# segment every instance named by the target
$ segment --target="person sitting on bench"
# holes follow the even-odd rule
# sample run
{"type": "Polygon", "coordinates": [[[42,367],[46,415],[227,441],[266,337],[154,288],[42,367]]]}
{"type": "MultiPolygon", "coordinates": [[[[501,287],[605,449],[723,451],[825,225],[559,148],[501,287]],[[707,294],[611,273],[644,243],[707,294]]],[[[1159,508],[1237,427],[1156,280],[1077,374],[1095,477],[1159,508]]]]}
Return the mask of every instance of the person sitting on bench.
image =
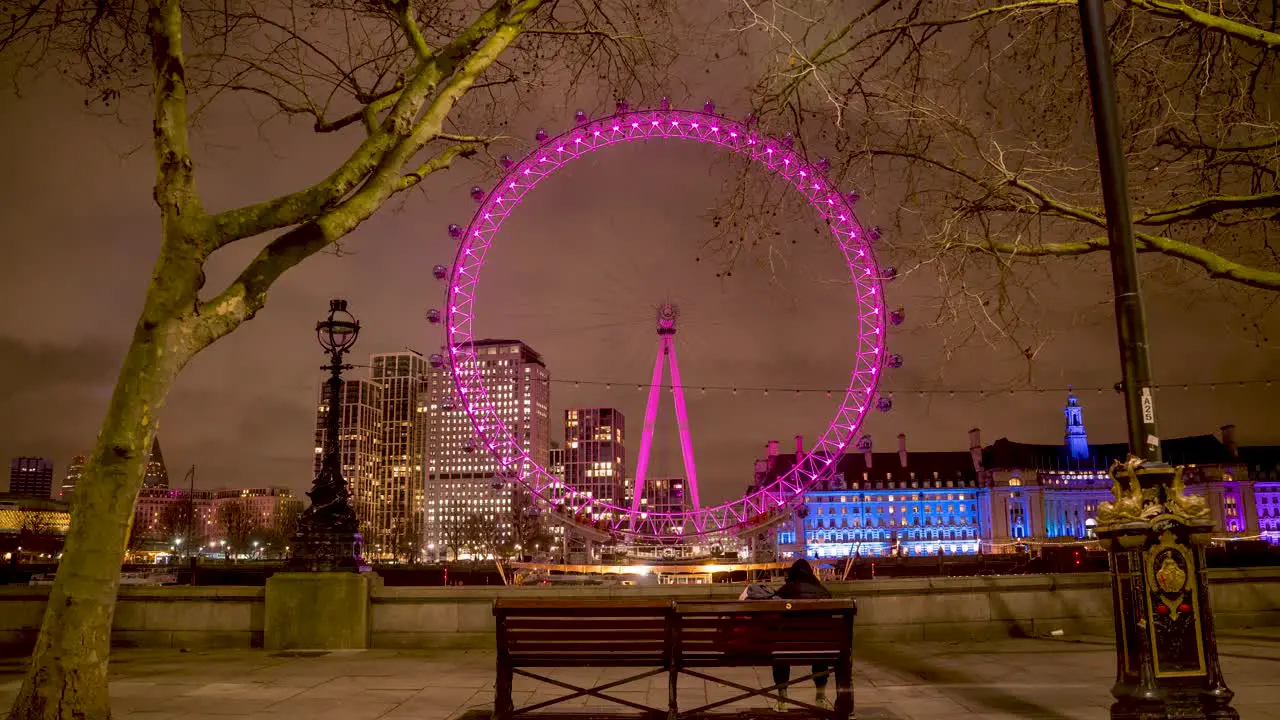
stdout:
{"type": "MultiPolygon", "coordinates": [[[[807,560],[802,558],[796,560],[788,570],[785,583],[776,591],[775,596],[780,599],[828,599],[833,596],[819,581],[807,560]]],[[[821,674],[814,678],[816,693],[815,704],[824,707],[831,707],[825,695],[829,674],[821,674]]],[[[791,667],[786,664],[775,664],[772,669],[774,685],[789,682],[791,667]]],[[[785,711],[788,687],[783,687],[778,690],[780,697],[775,708],[779,711],[785,711]]],[[[826,673],[830,668],[825,664],[817,664],[812,666],[813,673],[826,673]]]]}

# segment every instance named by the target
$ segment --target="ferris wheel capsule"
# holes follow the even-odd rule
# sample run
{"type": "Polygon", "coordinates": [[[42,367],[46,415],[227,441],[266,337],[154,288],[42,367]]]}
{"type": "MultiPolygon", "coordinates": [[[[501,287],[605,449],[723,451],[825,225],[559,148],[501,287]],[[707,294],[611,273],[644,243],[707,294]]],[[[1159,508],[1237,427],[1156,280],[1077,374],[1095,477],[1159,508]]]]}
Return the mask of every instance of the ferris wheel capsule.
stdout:
{"type": "Polygon", "coordinates": [[[428,359],[429,365],[433,368],[438,369],[444,367],[444,359],[442,355],[438,353],[432,353],[428,359]]]}
{"type": "Polygon", "coordinates": [[[794,142],[794,136],[792,133],[788,132],[781,138],[780,143],[787,149],[792,149],[794,142]]]}
{"type": "Polygon", "coordinates": [[[824,176],[828,174],[831,168],[831,162],[825,157],[821,157],[814,166],[817,171],[824,176]]]}
{"type": "Polygon", "coordinates": [[[448,274],[448,269],[445,265],[437,264],[432,269],[432,274],[435,279],[442,280],[446,278],[448,274]]]}
{"type": "Polygon", "coordinates": [[[855,205],[861,198],[860,194],[856,191],[847,191],[844,196],[847,203],[851,206],[855,205]]]}
{"type": "Polygon", "coordinates": [[[660,100],[660,110],[667,111],[671,109],[671,102],[669,96],[663,96],[660,100]]]}
{"type": "Polygon", "coordinates": [[[905,309],[899,308],[889,313],[889,323],[896,326],[902,325],[905,320],[905,309]]]}
{"type": "Polygon", "coordinates": [[[549,139],[549,135],[546,130],[541,128],[536,131],[535,136],[535,140],[539,143],[545,143],[549,139]]]}
{"type": "Polygon", "coordinates": [[[878,226],[874,226],[867,230],[867,236],[872,242],[877,241],[881,239],[882,235],[881,229],[878,226]]]}
{"type": "Polygon", "coordinates": [[[889,281],[895,280],[898,275],[898,269],[894,266],[887,266],[882,271],[882,280],[889,281]]]}
{"type": "Polygon", "coordinates": [[[615,113],[620,114],[624,113],[629,112],[630,108],[628,102],[622,99],[618,99],[615,103],[615,113]]]}
{"type": "Polygon", "coordinates": [[[587,123],[588,117],[587,113],[583,110],[576,110],[574,117],[576,124],[582,124],[587,123]]]}
{"type": "Polygon", "coordinates": [[[463,235],[463,228],[457,224],[452,223],[447,226],[447,232],[452,239],[460,239],[463,235]]]}
{"type": "Polygon", "coordinates": [[[473,186],[470,191],[470,196],[476,203],[482,202],[485,196],[485,192],[484,189],[478,186],[473,186]]]}
{"type": "Polygon", "coordinates": [[[889,412],[892,408],[893,404],[890,398],[883,396],[876,400],[876,409],[882,412],[889,412]]]}
{"type": "Polygon", "coordinates": [[[708,114],[714,114],[715,112],[716,106],[713,100],[709,99],[704,102],[703,111],[708,114]]]}
{"type": "Polygon", "coordinates": [[[515,165],[515,161],[507,154],[503,154],[500,159],[500,163],[504,169],[510,169],[515,165]]]}
{"type": "Polygon", "coordinates": [[[904,359],[902,355],[897,353],[891,353],[886,356],[885,361],[886,366],[893,369],[898,369],[902,367],[904,363],[904,359]]]}
{"type": "Polygon", "coordinates": [[[438,324],[441,320],[441,314],[438,309],[432,308],[427,311],[426,318],[431,324],[438,324]]]}

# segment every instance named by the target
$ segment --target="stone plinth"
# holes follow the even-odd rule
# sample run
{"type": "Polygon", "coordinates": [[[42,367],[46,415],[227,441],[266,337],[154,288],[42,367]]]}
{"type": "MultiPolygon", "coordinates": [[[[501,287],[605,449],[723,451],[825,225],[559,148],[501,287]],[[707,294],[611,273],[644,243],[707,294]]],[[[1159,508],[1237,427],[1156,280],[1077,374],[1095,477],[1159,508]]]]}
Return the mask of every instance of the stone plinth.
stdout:
{"type": "Polygon", "coordinates": [[[268,578],[266,588],[264,630],[264,647],[269,650],[304,649],[366,649],[370,647],[371,630],[370,597],[370,580],[366,575],[338,572],[318,572],[314,573],[278,573],[268,578]]]}

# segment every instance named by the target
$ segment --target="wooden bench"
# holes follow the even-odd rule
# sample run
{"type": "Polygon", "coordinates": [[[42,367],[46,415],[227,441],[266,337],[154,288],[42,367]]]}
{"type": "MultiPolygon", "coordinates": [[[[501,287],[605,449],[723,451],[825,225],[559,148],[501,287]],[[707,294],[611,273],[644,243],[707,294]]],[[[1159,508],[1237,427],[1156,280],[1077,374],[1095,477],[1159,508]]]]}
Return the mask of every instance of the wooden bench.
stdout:
{"type": "Polygon", "coordinates": [[[786,683],[758,689],[710,675],[705,670],[713,668],[824,664],[831,667],[823,673],[835,675],[834,707],[825,708],[792,699],[788,702],[830,718],[850,718],[853,708],[851,648],[855,606],[852,600],[712,602],[674,602],[668,599],[602,600],[499,600],[495,602],[497,665],[494,717],[503,720],[588,695],[639,711],[644,716],[674,720],[696,716],[746,698],[760,696],[777,699],[780,688],[811,680],[817,674],[807,673],[786,683]],[[682,711],[677,705],[678,676],[686,675],[740,690],[738,696],[682,711]],[[621,679],[587,688],[534,672],[529,668],[581,668],[585,667],[628,667],[642,670],[621,679]],[[604,691],[663,673],[668,674],[668,707],[658,708],[609,695],[604,691]],[[567,690],[565,695],[520,708],[513,705],[512,685],[517,674],[567,690]]]}

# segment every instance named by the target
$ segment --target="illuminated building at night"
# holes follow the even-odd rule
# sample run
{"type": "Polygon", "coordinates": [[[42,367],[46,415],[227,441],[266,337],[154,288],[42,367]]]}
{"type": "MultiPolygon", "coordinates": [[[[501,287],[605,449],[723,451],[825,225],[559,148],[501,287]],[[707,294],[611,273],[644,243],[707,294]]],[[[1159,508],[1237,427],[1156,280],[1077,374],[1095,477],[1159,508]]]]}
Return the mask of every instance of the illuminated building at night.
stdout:
{"type": "Polygon", "coordinates": [[[9,481],[9,494],[46,499],[51,497],[53,478],[53,465],[48,459],[37,457],[16,457],[11,462],[9,481]]]}
{"type": "MultiPolygon", "coordinates": [[[[671,477],[655,477],[646,481],[643,494],[639,504],[642,512],[685,512],[690,508],[685,491],[685,482],[683,478],[671,477]]],[[[625,482],[624,500],[628,506],[631,502],[634,490],[634,480],[628,477],[625,482]]]]}
{"type": "MultiPolygon", "coordinates": [[[[1003,439],[983,448],[979,430],[970,431],[968,452],[908,452],[905,435],[898,435],[898,453],[873,452],[871,438],[864,435],[856,450],[841,458],[832,477],[818,481],[776,533],[780,552],[818,557],[960,554],[1018,552],[1049,544],[1092,540],[1098,503],[1111,499],[1111,481],[1106,469],[1128,455],[1125,443],[1089,445],[1079,398],[1070,393],[1064,410],[1065,431],[1062,445],[1026,444],[1003,439]]],[[[1161,443],[1165,461],[1182,467],[1188,491],[1205,496],[1218,532],[1224,537],[1280,539],[1280,453],[1270,448],[1237,448],[1234,426],[1222,427],[1222,437],[1207,435],[1168,439],[1161,443]]],[[[785,473],[805,449],[797,436],[797,454],[779,454],[777,441],[770,441],[765,458],[756,462],[755,488],[785,473]]]]}
{"type": "Polygon", "coordinates": [[[144,487],[165,488],[169,487],[169,477],[157,436],[153,438],[153,443],[146,467],[143,483],[144,487]]]}
{"type": "Polygon", "coordinates": [[[69,464],[63,481],[60,487],[58,495],[59,499],[66,502],[70,502],[73,497],[75,488],[81,478],[87,459],[86,455],[78,455],[73,458],[69,464]]]}
{"type": "Polygon", "coordinates": [[[167,549],[175,546],[180,539],[192,553],[221,551],[220,542],[226,538],[218,515],[221,507],[232,502],[242,503],[247,515],[245,521],[251,536],[265,545],[268,541],[287,542],[287,538],[280,537],[280,523],[286,513],[301,512],[303,503],[289,488],[281,486],[204,490],[146,487],[142,488],[135,506],[131,546],[137,549],[167,549]]]}
{"type": "Polygon", "coordinates": [[[417,352],[404,352],[371,355],[371,380],[381,388],[381,428],[374,496],[366,513],[370,516],[370,531],[365,537],[366,554],[375,557],[416,557],[420,554],[425,530],[423,512],[425,499],[428,432],[427,398],[429,374],[427,360],[417,352]]]}
{"type": "Polygon", "coordinates": [[[566,486],[589,497],[616,505],[623,504],[624,482],[626,477],[625,418],[619,410],[612,408],[572,408],[565,411],[564,481],[566,486]]]}
{"type": "MultiPolygon", "coordinates": [[[[347,379],[342,386],[339,426],[339,452],[342,475],[349,488],[351,505],[360,521],[360,530],[367,540],[374,535],[375,506],[378,497],[377,484],[382,463],[383,389],[379,384],[364,379],[347,379]]],[[[319,473],[327,434],[327,420],[329,409],[328,386],[321,384],[315,430],[314,461],[313,473],[319,473]]]]}
{"type": "MultiPolygon", "coordinates": [[[[462,543],[459,534],[465,520],[472,515],[494,526],[498,537],[510,536],[515,486],[501,477],[499,464],[476,436],[471,422],[458,399],[453,377],[443,359],[432,358],[425,411],[428,417],[428,469],[426,489],[426,541],[429,555],[444,557],[462,543]]],[[[547,467],[550,451],[550,378],[542,357],[523,342],[511,340],[479,340],[473,345],[490,401],[499,417],[506,422],[526,453],[540,466],[547,467]]]]}

